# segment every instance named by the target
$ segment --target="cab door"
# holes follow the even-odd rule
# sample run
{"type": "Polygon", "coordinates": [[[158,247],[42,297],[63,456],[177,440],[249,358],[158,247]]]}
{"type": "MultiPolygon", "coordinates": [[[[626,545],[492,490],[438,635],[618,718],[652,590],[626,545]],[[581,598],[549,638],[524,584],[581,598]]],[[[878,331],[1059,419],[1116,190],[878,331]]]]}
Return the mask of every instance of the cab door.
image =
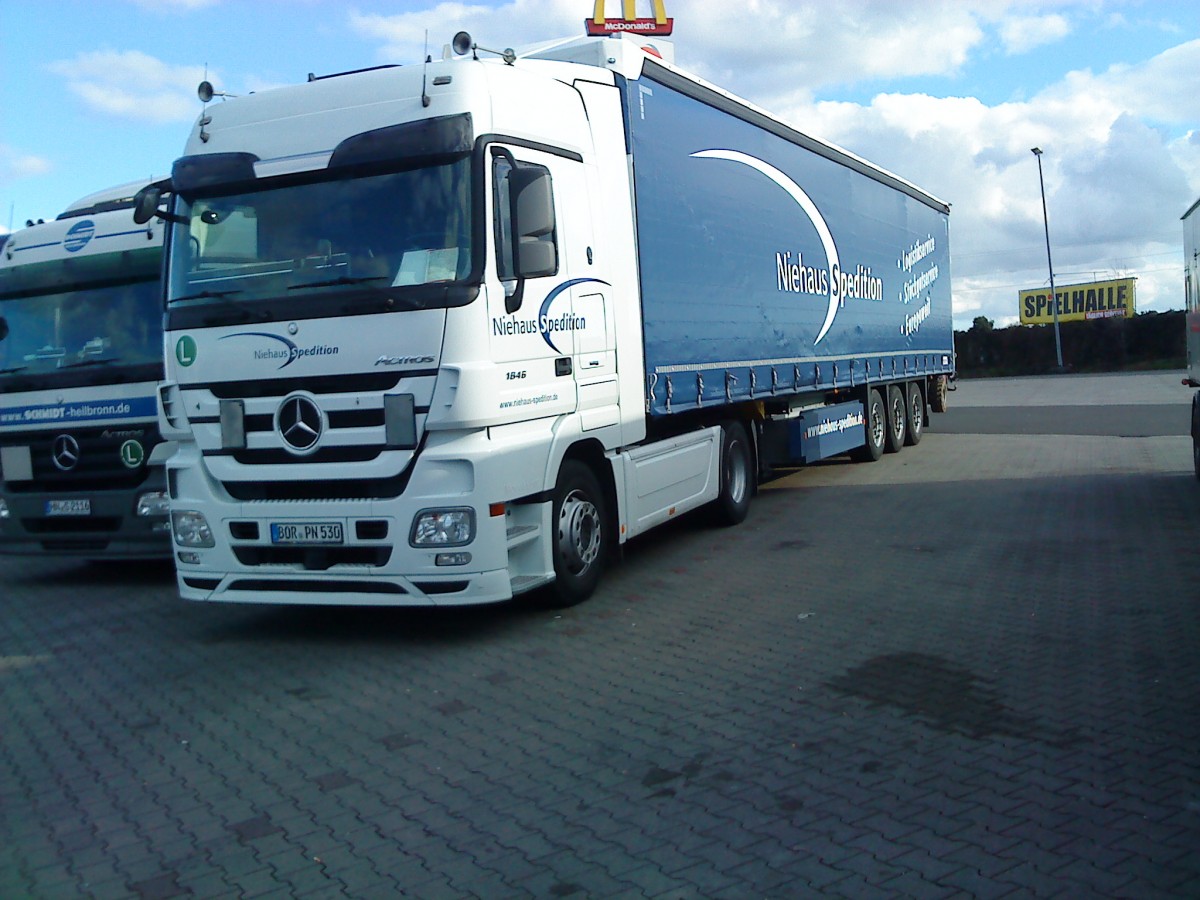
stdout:
{"type": "Polygon", "coordinates": [[[502,392],[524,407],[541,414],[588,409],[615,403],[616,387],[610,286],[596,275],[593,268],[592,227],[586,167],[576,155],[517,145],[496,144],[489,148],[495,275],[504,290],[489,290],[492,359],[504,368],[502,392]]]}

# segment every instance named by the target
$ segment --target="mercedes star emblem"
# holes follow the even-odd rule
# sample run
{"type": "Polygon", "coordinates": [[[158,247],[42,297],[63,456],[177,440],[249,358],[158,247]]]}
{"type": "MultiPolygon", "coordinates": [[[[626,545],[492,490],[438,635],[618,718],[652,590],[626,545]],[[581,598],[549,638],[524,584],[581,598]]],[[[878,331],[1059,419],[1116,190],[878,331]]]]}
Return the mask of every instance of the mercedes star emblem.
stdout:
{"type": "Polygon", "coordinates": [[[69,434],[62,434],[55,438],[52,445],[52,459],[55,466],[60,470],[65,472],[73,470],[79,462],[80,450],[77,440],[69,434]]]}
{"type": "Polygon", "coordinates": [[[323,425],[321,411],[313,400],[303,395],[297,395],[286,398],[279,408],[277,419],[277,427],[284,442],[292,452],[305,453],[313,450],[321,436],[323,425]]]}

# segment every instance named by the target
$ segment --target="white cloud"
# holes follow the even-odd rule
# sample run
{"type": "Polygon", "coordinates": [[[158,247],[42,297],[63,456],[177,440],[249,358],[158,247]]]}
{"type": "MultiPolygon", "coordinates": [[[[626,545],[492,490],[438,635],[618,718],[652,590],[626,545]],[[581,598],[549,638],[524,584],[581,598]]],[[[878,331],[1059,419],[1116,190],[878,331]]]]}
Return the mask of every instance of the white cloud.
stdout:
{"type": "Polygon", "coordinates": [[[746,11],[754,15],[752,28],[731,28],[729,4],[708,4],[688,11],[686,40],[688,53],[680,58],[681,64],[722,85],[735,84],[740,92],[756,96],[764,106],[795,92],[811,93],[828,86],[860,83],[873,79],[952,73],[965,63],[971,50],[985,38],[969,4],[902,0],[884,4],[858,0],[834,4],[805,2],[767,2],[763,0],[746,11]]]}
{"type": "MultiPolygon", "coordinates": [[[[349,13],[351,29],[362,36],[381,40],[380,59],[390,62],[410,63],[422,60],[428,32],[428,52],[437,58],[456,32],[463,30],[469,31],[479,44],[502,51],[511,41],[511,35],[522,35],[522,43],[531,43],[581,32],[584,18],[590,11],[590,4],[582,5],[574,0],[514,0],[500,5],[493,6],[456,2],[442,2],[422,10],[392,15],[349,13]]],[[[621,0],[611,0],[615,9],[621,0]]]]}
{"type": "Polygon", "coordinates": [[[1192,98],[1200,94],[1200,41],[1191,41],[1137,65],[1115,66],[1103,73],[1076,72],[1028,100],[990,106],[977,99],[897,94],[878,94],[868,106],[850,103],[801,103],[784,110],[788,118],[920,184],[952,203],[951,225],[956,321],[963,328],[979,313],[1004,324],[1015,316],[1017,289],[1045,284],[1047,276],[1042,208],[1034,146],[1041,147],[1056,280],[1072,273],[1107,276],[1118,272],[1139,275],[1139,309],[1180,308],[1175,260],[1181,257],[1180,215],[1200,192],[1200,133],[1179,128],[1196,120],[1192,98]]]}
{"type": "Polygon", "coordinates": [[[69,89],[94,111],[123,118],[159,123],[188,121],[198,114],[199,107],[195,88],[205,77],[204,66],[173,66],[140,51],[94,51],[49,64],[49,70],[63,77],[69,89]]]}
{"type": "Polygon", "coordinates": [[[1041,46],[1059,41],[1071,33],[1071,25],[1068,19],[1059,13],[1039,16],[1015,16],[1002,20],[998,30],[1006,52],[1011,55],[1021,54],[1041,46]]]}
{"type": "Polygon", "coordinates": [[[7,184],[19,179],[27,178],[48,173],[52,168],[50,161],[42,157],[22,152],[18,149],[5,144],[0,144],[0,184],[7,184]]]}
{"type": "MultiPolygon", "coordinates": [[[[675,16],[678,64],[722,86],[736,84],[739,91],[762,102],[799,91],[807,93],[825,85],[854,83],[867,78],[951,73],[966,61],[970,49],[985,39],[971,4],[942,0],[895,0],[886,4],[864,0],[841,0],[836,4],[774,0],[743,0],[732,3],[704,3],[667,5],[667,14],[675,16]],[[731,28],[731,12],[744,11],[739,27],[731,28]]],[[[513,43],[512,35],[521,35],[521,45],[582,33],[584,20],[590,16],[593,4],[577,0],[514,0],[495,6],[446,1],[418,11],[389,15],[349,13],[350,28],[362,36],[381,40],[380,60],[405,63],[421,59],[427,28],[430,52],[437,57],[456,31],[468,30],[480,45],[500,50],[513,43]]],[[[607,0],[606,13],[619,16],[622,0],[607,0]]],[[[648,14],[649,3],[640,3],[639,14],[648,14]]]]}

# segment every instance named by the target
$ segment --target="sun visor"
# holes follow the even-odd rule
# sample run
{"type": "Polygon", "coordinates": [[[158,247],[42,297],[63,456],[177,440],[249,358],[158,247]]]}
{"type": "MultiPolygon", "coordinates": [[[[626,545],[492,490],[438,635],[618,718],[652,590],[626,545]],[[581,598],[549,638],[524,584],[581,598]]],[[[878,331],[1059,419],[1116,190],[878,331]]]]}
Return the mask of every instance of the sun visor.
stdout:
{"type": "Polygon", "coordinates": [[[173,165],[171,182],[175,192],[186,193],[223,186],[255,182],[255,165],[260,159],[254,154],[241,152],[189,155],[178,159],[173,165]]]}
{"type": "Polygon", "coordinates": [[[472,119],[469,112],[394,125],[360,133],[345,139],[335,149],[328,164],[329,168],[378,165],[396,161],[451,156],[468,153],[472,149],[473,139],[472,119]]]}

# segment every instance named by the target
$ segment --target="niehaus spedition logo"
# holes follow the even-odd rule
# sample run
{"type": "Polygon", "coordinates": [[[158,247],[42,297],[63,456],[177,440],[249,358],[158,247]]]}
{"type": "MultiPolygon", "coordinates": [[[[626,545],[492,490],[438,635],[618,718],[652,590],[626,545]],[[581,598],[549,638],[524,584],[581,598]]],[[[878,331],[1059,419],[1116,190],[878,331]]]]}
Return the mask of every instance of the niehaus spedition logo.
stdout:
{"type": "Polygon", "coordinates": [[[277,369],[282,369],[303,358],[334,356],[340,354],[340,347],[323,343],[319,343],[308,346],[300,346],[283,336],[264,332],[241,332],[221,337],[221,341],[240,338],[265,339],[275,343],[261,344],[250,352],[255,361],[278,362],[277,369]]]}
{"type": "Polygon", "coordinates": [[[564,335],[586,330],[588,326],[588,320],[586,316],[576,314],[573,310],[554,309],[557,300],[562,297],[564,301],[569,301],[568,290],[574,286],[590,283],[608,286],[608,282],[593,278],[578,278],[561,283],[551,290],[543,301],[536,317],[519,319],[515,316],[492,317],[492,335],[498,337],[535,334],[540,335],[548,346],[556,353],[566,353],[555,341],[564,335]]]}
{"type": "Polygon", "coordinates": [[[749,167],[772,181],[786,193],[809,221],[820,242],[825,261],[822,267],[807,266],[799,252],[793,261],[791,251],[776,252],[775,257],[775,271],[777,288],[782,291],[815,295],[828,298],[825,316],[813,342],[815,347],[827,335],[840,308],[844,307],[847,299],[860,299],[878,301],[883,300],[883,280],[872,274],[870,267],[857,264],[853,270],[845,270],[830,228],[816,204],[800,185],[784,172],[763,160],[740,151],[720,147],[693,152],[691,158],[722,160],[749,167]]]}

